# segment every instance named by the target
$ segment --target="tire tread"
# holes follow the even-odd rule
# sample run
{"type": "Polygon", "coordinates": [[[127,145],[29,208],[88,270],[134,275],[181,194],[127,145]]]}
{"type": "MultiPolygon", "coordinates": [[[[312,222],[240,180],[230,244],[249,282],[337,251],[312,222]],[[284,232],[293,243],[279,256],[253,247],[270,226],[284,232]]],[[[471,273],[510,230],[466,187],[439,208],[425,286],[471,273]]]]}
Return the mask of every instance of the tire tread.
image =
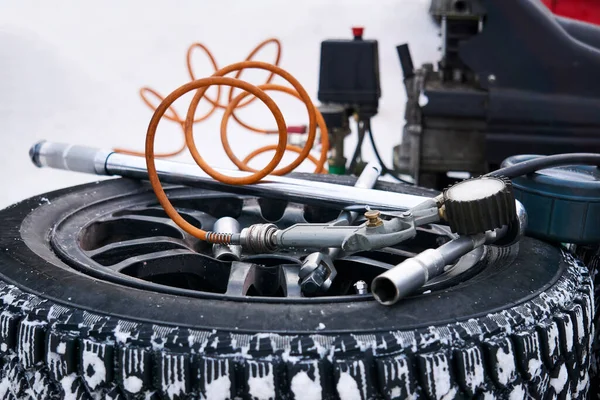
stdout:
{"type": "Polygon", "coordinates": [[[588,390],[594,314],[593,286],[587,269],[568,254],[563,254],[570,266],[557,282],[531,301],[476,319],[407,332],[385,332],[375,335],[311,335],[243,334],[143,324],[58,305],[0,282],[0,399],[113,399],[264,398],[293,399],[309,393],[327,399],[365,398],[372,399],[428,398],[433,399],[529,396],[536,398],[584,398],[588,390]]]}

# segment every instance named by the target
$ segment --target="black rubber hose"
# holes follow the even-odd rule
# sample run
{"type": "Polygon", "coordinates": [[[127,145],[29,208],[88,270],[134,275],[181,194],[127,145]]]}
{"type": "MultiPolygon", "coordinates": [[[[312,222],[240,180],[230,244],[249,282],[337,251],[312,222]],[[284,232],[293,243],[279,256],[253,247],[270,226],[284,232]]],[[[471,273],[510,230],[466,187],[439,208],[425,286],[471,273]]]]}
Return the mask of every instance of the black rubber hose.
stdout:
{"type": "Polygon", "coordinates": [[[362,145],[364,140],[365,132],[365,124],[360,121],[359,120],[358,124],[358,137],[357,144],[350,163],[348,169],[349,172],[352,173],[356,167],[359,158],[361,154],[362,145]]]}
{"type": "Polygon", "coordinates": [[[366,127],[372,147],[375,155],[382,169],[382,174],[389,175],[398,181],[404,183],[408,184],[413,185],[413,183],[402,179],[395,175],[393,171],[385,166],[385,165],[376,146],[374,138],[371,127],[370,120],[367,120],[365,123],[366,127]]]}
{"type": "Polygon", "coordinates": [[[547,168],[568,165],[593,165],[600,166],[600,154],[594,153],[568,153],[564,154],[545,156],[525,161],[493,171],[484,176],[493,176],[497,177],[502,176],[511,179],[520,176],[525,175],[547,168]]]}

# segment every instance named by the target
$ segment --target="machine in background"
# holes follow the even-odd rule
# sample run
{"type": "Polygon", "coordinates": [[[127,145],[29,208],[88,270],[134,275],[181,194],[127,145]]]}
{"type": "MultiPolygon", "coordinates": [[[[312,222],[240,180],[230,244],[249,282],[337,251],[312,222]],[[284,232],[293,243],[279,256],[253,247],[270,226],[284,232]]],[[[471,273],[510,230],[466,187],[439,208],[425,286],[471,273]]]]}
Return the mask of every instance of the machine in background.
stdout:
{"type": "Polygon", "coordinates": [[[441,58],[437,64],[428,63],[414,69],[407,45],[398,46],[407,93],[406,116],[402,144],[394,148],[394,169],[396,173],[412,175],[418,185],[440,189],[449,184],[448,171],[458,171],[478,175],[496,169],[504,159],[517,154],[554,154],[570,152],[600,152],[600,82],[595,78],[600,66],[600,27],[582,22],[554,16],[542,3],[532,0],[511,0],[499,1],[459,0],[441,8],[441,58]]]}
{"type": "MultiPolygon", "coordinates": [[[[370,126],[370,119],[377,114],[381,94],[379,74],[378,45],[377,40],[363,39],[363,28],[355,26],[352,30],[353,39],[332,39],[323,41],[321,45],[318,99],[322,103],[319,109],[325,120],[329,132],[330,150],[330,157],[328,161],[329,173],[336,174],[360,174],[366,164],[361,155],[361,148],[367,133],[372,137],[370,126]],[[358,139],[356,148],[351,159],[347,161],[344,155],[344,143],[346,136],[351,133],[351,127],[349,121],[352,116],[357,124],[358,139]]],[[[388,172],[384,167],[384,174],[388,172]]]]}
{"type": "MultiPolygon", "coordinates": [[[[600,24],[600,3],[595,0],[538,0],[544,4],[555,14],[564,17],[595,24],[600,24]]],[[[479,7],[479,5],[469,1],[457,0],[432,0],[430,6],[429,12],[436,21],[440,22],[443,15],[447,14],[451,12],[457,14],[466,14],[472,12],[471,7],[479,7]]]]}

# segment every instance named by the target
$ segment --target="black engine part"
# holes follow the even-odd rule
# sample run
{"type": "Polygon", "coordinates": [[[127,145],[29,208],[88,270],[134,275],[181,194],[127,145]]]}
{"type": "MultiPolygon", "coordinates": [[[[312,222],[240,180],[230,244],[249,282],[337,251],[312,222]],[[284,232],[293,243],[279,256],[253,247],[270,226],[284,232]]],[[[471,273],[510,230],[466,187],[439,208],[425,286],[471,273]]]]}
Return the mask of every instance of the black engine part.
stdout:
{"type": "Polygon", "coordinates": [[[550,154],[600,151],[600,85],[594,77],[600,63],[600,27],[555,16],[538,0],[478,0],[445,1],[435,1],[432,10],[441,10],[442,56],[436,69],[433,64],[425,64],[404,79],[407,91],[406,120],[402,145],[394,148],[394,166],[397,172],[413,175],[419,185],[441,189],[448,183],[445,177],[448,171],[462,171],[478,175],[497,168],[504,159],[516,154],[550,154]],[[460,4],[460,12],[452,11],[452,4],[460,4]]]}
{"type": "Polygon", "coordinates": [[[325,40],[321,44],[320,66],[318,100],[324,103],[340,104],[367,117],[377,114],[379,99],[381,95],[379,68],[378,41],[374,40],[362,39],[362,28],[354,28],[354,39],[350,40],[345,39],[325,40]]]}

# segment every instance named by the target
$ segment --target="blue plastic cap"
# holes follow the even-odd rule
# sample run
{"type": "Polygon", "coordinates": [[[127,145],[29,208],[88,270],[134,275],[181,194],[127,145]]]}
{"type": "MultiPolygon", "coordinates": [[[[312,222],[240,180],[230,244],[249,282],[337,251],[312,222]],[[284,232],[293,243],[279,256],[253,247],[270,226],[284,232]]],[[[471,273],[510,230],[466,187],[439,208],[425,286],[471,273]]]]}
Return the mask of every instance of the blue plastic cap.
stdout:
{"type": "MultiPolygon", "coordinates": [[[[528,223],[527,234],[546,240],[554,242],[581,244],[587,244],[600,243],[600,168],[593,166],[584,166],[576,165],[545,169],[529,175],[512,179],[515,196],[526,208],[528,215],[528,223]]],[[[513,165],[530,159],[541,157],[537,155],[517,155],[507,159],[502,163],[502,167],[513,165]]]]}

